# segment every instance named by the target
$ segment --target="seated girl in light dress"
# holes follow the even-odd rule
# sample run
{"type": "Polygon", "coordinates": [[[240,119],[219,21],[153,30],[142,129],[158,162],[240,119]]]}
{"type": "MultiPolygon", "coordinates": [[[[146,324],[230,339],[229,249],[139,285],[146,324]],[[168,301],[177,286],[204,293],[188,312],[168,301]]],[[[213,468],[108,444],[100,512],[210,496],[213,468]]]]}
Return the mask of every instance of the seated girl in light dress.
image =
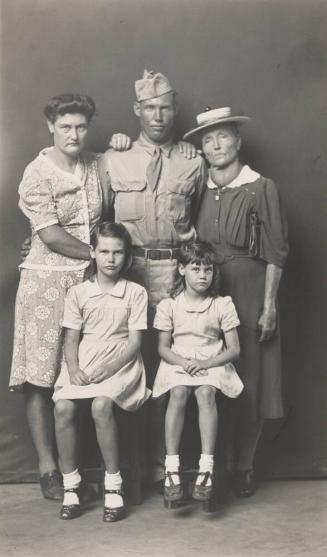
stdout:
{"type": "Polygon", "coordinates": [[[243,385],[231,362],[239,358],[239,343],[237,329],[239,320],[231,297],[219,297],[218,288],[219,272],[214,251],[209,243],[194,241],[181,246],[175,287],[171,297],[159,302],[153,326],[159,330],[159,353],[162,358],[153,387],[153,397],[158,397],[170,390],[170,396],[165,421],[165,436],[166,446],[164,500],[166,508],[174,508],[184,496],[179,474],[179,448],[184,422],[185,409],[189,397],[193,391],[199,408],[199,424],[202,452],[199,463],[199,470],[192,496],[195,500],[208,501],[211,495],[213,480],[214,454],[217,430],[218,418],[215,395],[218,388],[228,397],[235,398],[242,392],[243,385]]]}
{"type": "Polygon", "coordinates": [[[119,467],[118,437],[114,411],[115,403],[124,410],[136,411],[150,395],[145,383],[145,372],[140,351],[142,331],[147,328],[147,295],[144,287],[123,278],[131,263],[131,242],[129,234],[122,224],[103,222],[96,229],[91,238],[91,257],[95,260],[96,273],[90,280],[71,288],[66,299],[63,325],[66,329],[64,352],[65,360],[54,391],[56,434],[64,485],[64,499],[59,518],[67,520],[80,516],[79,487],[81,479],[76,463],[76,425],[75,420],[79,399],[93,399],[91,407],[98,442],[105,465],[105,499],[103,521],[114,522],[125,516],[121,477],[119,467]]]}

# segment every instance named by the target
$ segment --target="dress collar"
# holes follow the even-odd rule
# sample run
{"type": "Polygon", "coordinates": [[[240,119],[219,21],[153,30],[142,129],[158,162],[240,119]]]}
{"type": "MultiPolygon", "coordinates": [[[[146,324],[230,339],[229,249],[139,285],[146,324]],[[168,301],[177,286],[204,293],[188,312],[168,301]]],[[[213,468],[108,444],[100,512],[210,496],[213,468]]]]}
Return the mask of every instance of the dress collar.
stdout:
{"type": "Polygon", "coordinates": [[[53,147],[48,147],[41,150],[39,154],[40,160],[51,167],[56,171],[64,175],[77,180],[81,183],[83,181],[84,169],[84,163],[81,154],[77,161],[74,173],[71,173],[62,169],[57,165],[52,160],[47,154],[55,147],[51,146],[53,147]]]}
{"type": "Polygon", "coordinates": [[[214,297],[207,297],[199,304],[193,304],[188,300],[187,300],[183,291],[180,295],[184,308],[187,312],[198,313],[202,313],[206,311],[210,306],[212,304],[213,298],[214,297]]]}
{"type": "Polygon", "coordinates": [[[141,133],[136,142],[137,144],[143,148],[146,152],[152,156],[153,156],[155,151],[156,147],[159,147],[163,154],[168,158],[169,158],[174,145],[172,140],[170,140],[164,144],[156,145],[150,142],[145,136],[142,132],[141,133]]]}
{"type": "Polygon", "coordinates": [[[126,288],[126,283],[127,283],[126,279],[120,278],[117,282],[109,292],[102,291],[95,276],[93,280],[89,280],[87,283],[87,293],[89,297],[93,297],[101,295],[108,295],[116,297],[123,298],[126,288]]]}
{"type": "MultiPolygon", "coordinates": [[[[221,188],[222,189],[229,188],[233,188],[237,187],[254,182],[260,177],[260,174],[252,170],[248,165],[244,165],[238,175],[233,181],[226,185],[221,188]]],[[[212,189],[216,189],[218,187],[213,181],[209,175],[207,183],[208,188],[212,189]]]]}

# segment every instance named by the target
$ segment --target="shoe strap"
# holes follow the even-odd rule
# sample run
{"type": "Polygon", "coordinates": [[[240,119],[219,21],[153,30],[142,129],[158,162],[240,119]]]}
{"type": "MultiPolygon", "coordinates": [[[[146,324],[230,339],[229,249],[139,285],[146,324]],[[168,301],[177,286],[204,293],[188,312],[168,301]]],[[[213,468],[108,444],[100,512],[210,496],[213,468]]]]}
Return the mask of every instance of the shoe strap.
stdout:
{"type": "Polygon", "coordinates": [[[64,489],[64,493],[74,493],[78,494],[79,486],[75,488],[72,488],[64,489]]]}
{"type": "Polygon", "coordinates": [[[123,490],[121,489],[105,489],[104,492],[106,494],[115,494],[119,495],[123,497],[123,490]]]}
{"type": "Polygon", "coordinates": [[[207,472],[198,472],[198,476],[203,476],[203,479],[199,485],[204,486],[206,486],[208,480],[212,475],[210,471],[205,471],[207,472]]]}
{"type": "Polygon", "coordinates": [[[165,473],[165,477],[168,478],[169,483],[171,487],[179,486],[181,484],[175,484],[172,478],[173,475],[175,475],[179,476],[179,472],[177,471],[172,471],[174,472],[168,471],[165,473]]]}

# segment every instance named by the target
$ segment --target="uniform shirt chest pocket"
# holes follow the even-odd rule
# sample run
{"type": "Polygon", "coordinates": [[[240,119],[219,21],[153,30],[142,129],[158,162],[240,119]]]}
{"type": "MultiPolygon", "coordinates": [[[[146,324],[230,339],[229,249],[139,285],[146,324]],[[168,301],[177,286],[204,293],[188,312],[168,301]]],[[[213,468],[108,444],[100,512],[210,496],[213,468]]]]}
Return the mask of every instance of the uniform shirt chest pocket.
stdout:
{"type": "Polygon", "coordinates": [[[143,181],[134,181],[126,179],[124,182],[120,181],[112,181],[112,189],[115,194],[115,210],[116,220],[123,222],[126,221],[136,221],[144,219],[145,211],[145,193],[146,183],[143,181]]]}
{"type": "Polygon", "coordinates": [[[191,199],[194,189],[194,184],[192,180],[176,181],[167,181],[166,193],[167,191],[166,200],[167,216],[174,222],[182,221],[185,222],[189,221],[190,217],[191,199]]]}

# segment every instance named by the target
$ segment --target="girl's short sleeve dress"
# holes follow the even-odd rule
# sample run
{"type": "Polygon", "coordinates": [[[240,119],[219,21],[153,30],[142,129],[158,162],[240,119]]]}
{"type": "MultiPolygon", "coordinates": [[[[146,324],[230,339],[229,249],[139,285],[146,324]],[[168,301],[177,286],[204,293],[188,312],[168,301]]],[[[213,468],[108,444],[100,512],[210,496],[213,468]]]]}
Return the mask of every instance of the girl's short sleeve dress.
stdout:
{"type": "MultiPolygon", "coordinates": [[[[163,299],[158,305],[153,327],[162,331],[172,331],[172,351],[181,356],[201,360],[220,354],[224,349],[223,334],[238,326],[239,320],[231,297],[206,297],[200,306],[192,306],[186,299],[183,292],[174,298],[163,299]]],[[[153,397],[158,397],[176,386],[188,386],[195,387],[203,385],[210,385],[220,390],[228,397],[235,398],[242,392],[243,385],[236,372],[234,365],[230,363],[222,366],[207,369],[207,375],[191,376],[178,365],[173,365],[161,360],[153,388],[153,397]]]]}
{"type": "MultiPolygon", "coordinates": [[[[131,281],[120,279],[110,292],[103,292],[98,285],[97,280],[94,278],[71,288],[67,296],[65,303],[63,327],[81,331],[81,339],[78,352],[79,367],[89,376],[100,366],[110,363],[122,354],[127,344],[129,331],[134,330],[143,330],[147,328],[147,294],[143,287],[131,281]]],[[[71,384],[65,360],[59,376],[55,384],[54,401],[62,399],[82,399],[103,396],[109,397],[124,410],[135,411],[145,402],[150,395],[150,391],[146,388],[146,380],[142,357],[140,353],[136,357],[126,364],[113,376],[99,383],[92,383],[80,386],[71,384]]]]}

